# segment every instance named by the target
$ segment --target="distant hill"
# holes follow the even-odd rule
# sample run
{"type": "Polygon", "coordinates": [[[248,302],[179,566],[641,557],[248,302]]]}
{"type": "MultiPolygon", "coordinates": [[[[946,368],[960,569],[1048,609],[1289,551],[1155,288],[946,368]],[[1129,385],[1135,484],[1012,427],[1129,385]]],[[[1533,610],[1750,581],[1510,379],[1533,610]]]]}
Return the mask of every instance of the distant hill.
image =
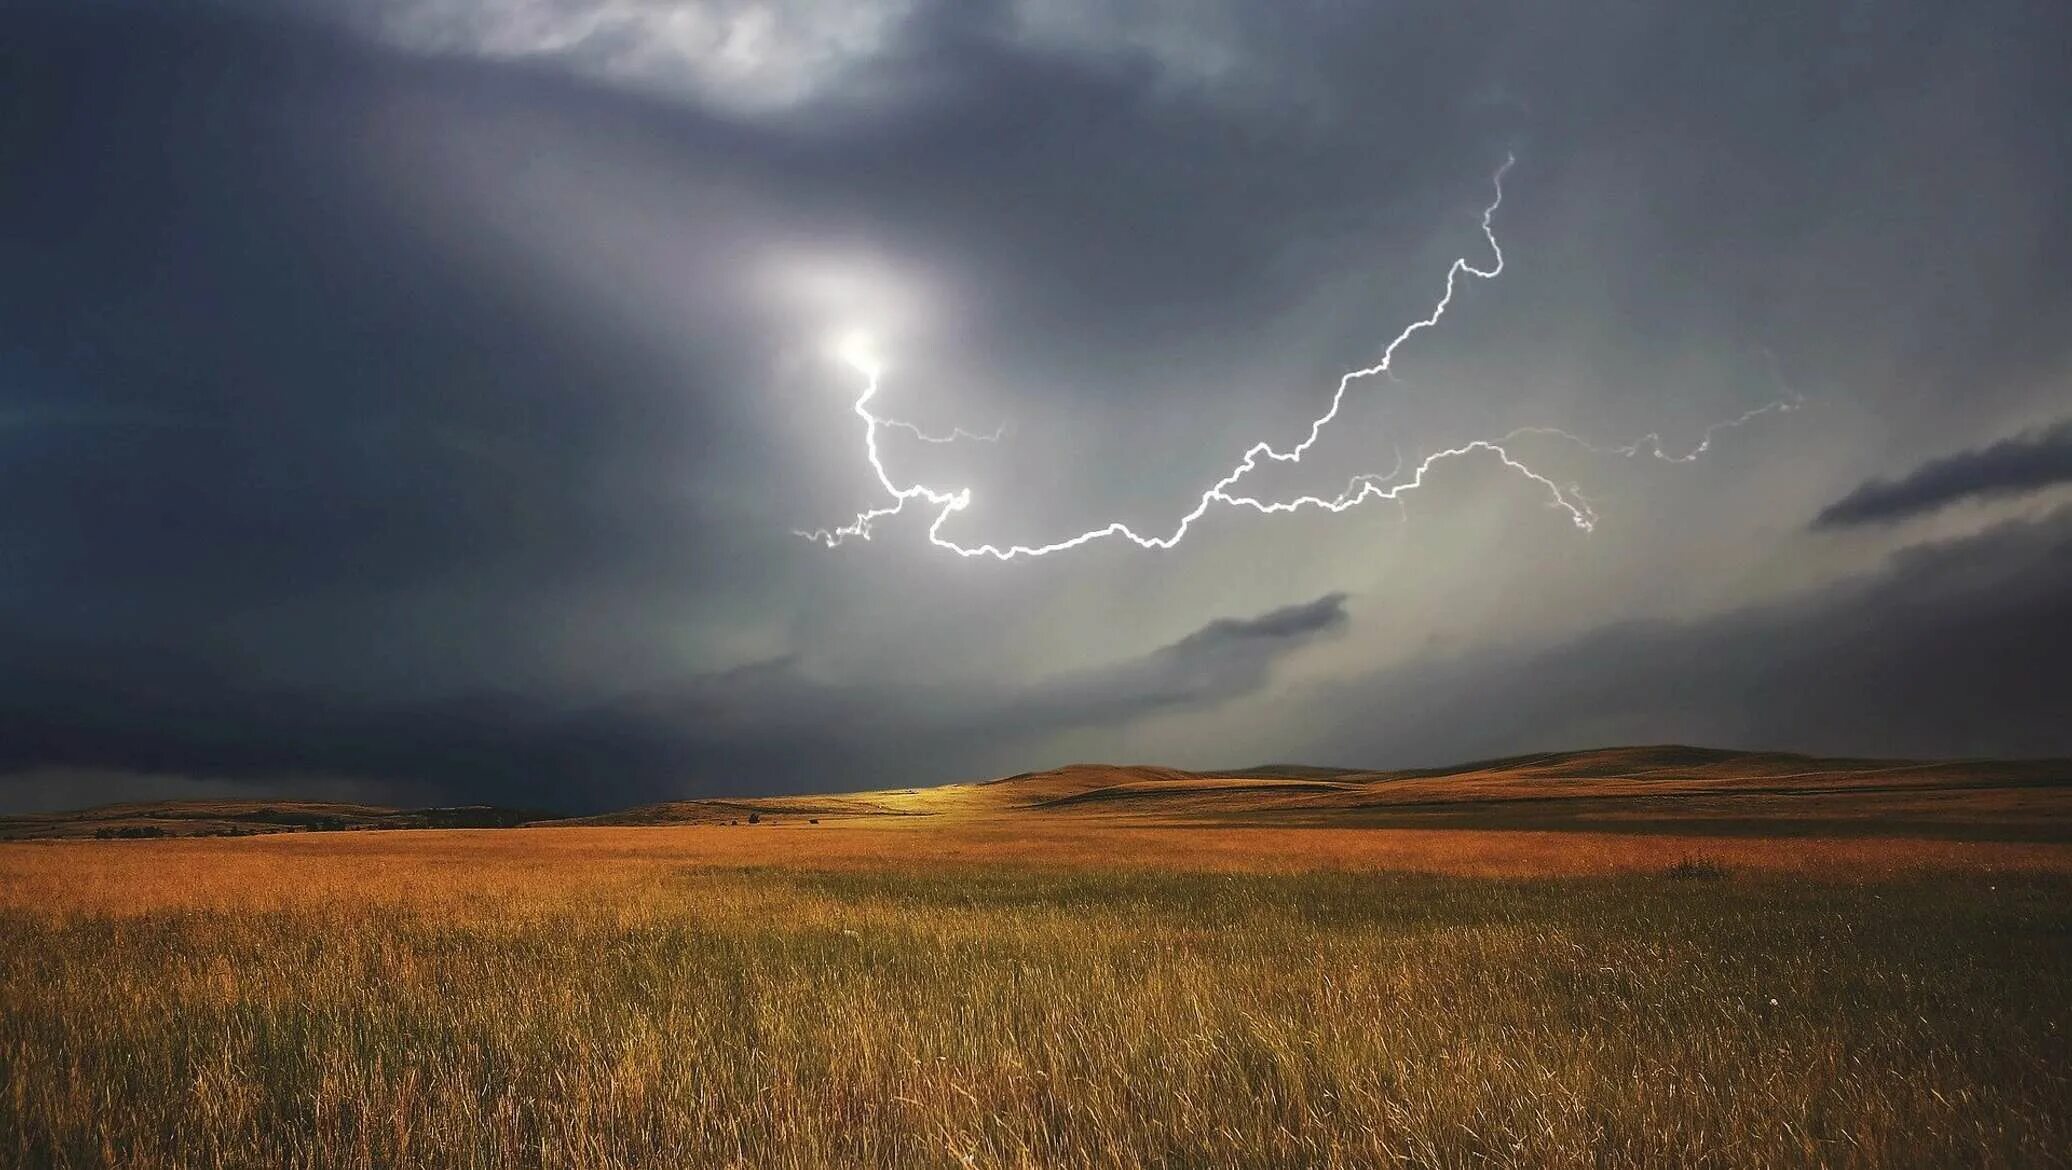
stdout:
{"type": "Polygon", "coordinates": [[[1302,824],[1788,833],[1910,833],[2072,841],[2072,760],[1906,760],[1842,759],[1658,745],[1532,754],[1436,768],[1384,771],[1282,764],[1197,772],[1147,765],[1083,764],[968,783],[823,795],[672,801],[576,818],[487,806],[412,809],[293,801],[181,801],[110,805],[73,813],[0,817],[0,838],[231,835],[303,831],[534,826],[626,826],[792,824],[903,818],[1097,817],[1155,824],[1302,824]]]}
{"type": "Polygon", "coordinates": [[[577,823],[622,825],[743,821],[752,813],[764,822],[878,816],[1005,817],[1040,814],[1136,819],[1147,823],[1241,823],[1614,829],[1791,832],[1925,832],[1969,836],[2072,839],[2072,760],[1878,760],[1658,745],[1533,754],[1436,768],[1384,771],[1285,764],[1196,772],[1157,766],[1086,764],[932,788],[857,792],[833,796],[674,802],[583,818],[577,823]]]}

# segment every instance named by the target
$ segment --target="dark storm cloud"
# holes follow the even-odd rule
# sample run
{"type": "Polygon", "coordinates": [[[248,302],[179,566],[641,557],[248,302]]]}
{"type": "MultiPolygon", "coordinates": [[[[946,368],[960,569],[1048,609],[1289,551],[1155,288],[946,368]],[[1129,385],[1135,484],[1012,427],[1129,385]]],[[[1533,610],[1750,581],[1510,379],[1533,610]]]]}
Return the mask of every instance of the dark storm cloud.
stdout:
{"type": "MultiPolygon", "coordinates": [[[[1286,654],[1395,659],[1390,633],[1347,618],[1335,590],[1484,632],[1462,661],[1559,641],[1583,619],[1477,587],[1551,554],[1591,568],[1600,613],[1650,605],[1692,544],[1744,587],[1718,604],[1758,612],[1774,532],[1715,539],[1694,513],[1809,516],[1844,483],[1921,461],[1961,417],[2032,417],[2038,375],[2062,367],[2072,264],[2054,5],[1241,4],[1056,5],[1012,0],[294,0],[134,3],[16,5],[0,64],[0,753],[12,767],[84,762],[209,777],[327,771],[422,792],[573,806],[665,794],[943,780],[992,766],[1014,771],[1242,697],[1228,734],[1268,737],[1286,654]],[[883,326],[897,375],[884,403],[932,425],[1012,423],[1012,441],[976,449],[896,447],[900,473],[953,475],[974,490],[959,537],[1048,540],[1115,516],[1155,529],[1260,436],[1286,440],[1337,377],[1427,310],[1451,257],[1486,255],[1473,217],[1510,148],[1520,156],[1499,226],[1513,265],[1407,350],[1402,382],[1374,379],[1323,451],[1306,487],[1464,438],[1550,422],[1608,441],[1729,418],[1779,392],[1751,355],[1773,346],[1809,397],[1880,422],[1779,453],[1767,440],[1819,422],[1736,429],[1727,459],[1632,486],[1583,552],[1492,521],[1479,505],[1519,499],[1513,478],[1456,474],[1405,510],[1422,528],[1369,550],[1373,523],[1212,517],[1184,549],[1142,558],[1111,549],[1007,568],[932,557],[909,524],[832,555],[788,536],[872,503],[846,384],[816,348],[839,326],[883,326]],[[795,262],[822,301],[799,305],[762,287],[774,261],[795,262]],[[1330,593],[1267,618],[1203,624],[1330,593]]],[[[1375,693],[1422,712],[1415,734],[1483,755],[1502,736],[1588,727],[1493,718],[1471,686],[1444,707],[1383,677],[1375,693]]],[[[1663,631],[1593,642],[1592,670],[1679,685],[1651,656],[1663,631]]],[[[1782,617],[1750,626],[1743,673],[1804,637],[1782,617]]],[[[1846,721],[1864,752],[1920,722],[1846,721]]],[[[1692,700],[1729,731],[1739,693],[1715,686],[1692,700]]],[[[1886,605],[1895,645],[1944,618],[1886,605]]]]}
{"type": "Polygon", "coordinates": [[[1346,627],[1345,594],[1335,592],[1306,603],[1286,607],[1249,619],[1221,619],[1138,660],[1059,678],[1033,688],[1002,708],[992,722],[1032,730],[1127,723],[1159,710],[1211,705],[1259,689],[1273,664],[1298,646],[1346,627]]]}
{"type": "MultiPolygon", "coordinates": [[[[1299,273],[1269,273],[1273,241],[1254,207],[1350,205],[1359,182],[1315,175],[1338,151],[1254,130],[1228,141],[1212,116],[1157,102],[1153,77],[1131,61],[1017,50],[979,10],[927,9],[910,47],[947,102],[828,138],[792,124],[765,132],[699,109],[575,82],[543,68],[394,53],[256,10],[170,4],[29,7],[6,52],[8,177],[0,185],[0,437],[13,506],[0,513],[0,545],[10,550],[0,601],[34,628],[72,631],[89,654],[163,645],[224,670],[311,687],[472,689],[483,679],[569,691],[540,634],[646,594],[725,614],[762,605],[809,554],[787,531],[848,504],[854,470],[824,457],[854,441],[850,417],[810,386],[806,460],[758,416],[771,359],[830,323],[768,320],[737,301],[748,253],[771,242],[857,239],[979,276],[1011,330],[975,322],[971,343],[1067,389],[1103,384],[1092,368],[1143,364],[1107,339],[1120,306],[1162,306],[1157,334],[1222,334],[1217,321],[1290,296],[1299,273]],[[527,269],[525,251],[615,224],[653,201],[668,214],[628,252],[581,259],[598,273],[527,269]],[[571,277],[638,290],[650,259],[672,280],[624,321],[571,277]],[[579,202],[560,220],[509,194],[545,176],[563,178],[579,202]],[[443,182],[484,182],[448,208],[443,182]],[[1233,306],[1196,295],[1215,285],[1244,293],[1233,306]],[[1204,181],[1205,156],[1240,181],[1204,181]],[[1105,168],[1110,182],[1084,184],[1074,167],[1105,168]]],[[[1037,445],[990,453],[998,478],[1055,478],[1053,456],[1037,445]]],[[[1090,450],[1074,483],[1098,484],[1115,463],[1090,450]]]]}
{"type": "MultiPolygon", "coordinates": [[[[0,785],[42,783],[54,767],[77,779],[100,771],[107,792],[135,791],[135,774],[203,775],[259,792],[300,792],[317,782],[357,781],[365,791],[415,794],[418,800],[484,800],[589,810],[698,792],[733,793],[910,782],[915,752],[928,759],[973,758],[1051,731],[1128,722],[1161,712],[1207,708],[1259,691],[1276,662],[1345,624],[1342,594],[1245,619],[1222,619],[1147,655],[1025,686],[1008,683],[929,689],[889,682],[876,688],[831,687],[814,679],[788,657],[680,680],[670,686],[582,708],[554,708],[520,695],[491,693],[418,705],[243,688],[212,675],[202,664],[144,651],[86,656],[23,631],[9,632],[18,654],[0,691],[0,785]]],[[[27,802],[49,807],[49,793],[27,802]]]]}
{"type": "Polygon", "coordinates": [[[696,297],[733,259],[694,215],[657,254],[691,251],[667,342],[698,354],[691,370],[561,280],[525,266],[515,244],[558,225],[522,220],[523,208],[441,205],[440,169],[506,150],[521,169],[590,149],[636,165],[658,135],[681,135],[711,174],[685,163],[658,175],[692,211],[712,201],[737,140],[711,121],[522,72],[397,58],[287,22],[239,17],[212,7],[87,7],[20,12],[0,63],[10,98],[0,134],[9,163],[0,188],[0,468],[13,503],[0,513],[0,606],[37,629],[70,631],[114,662],[135,645],[172,646],[229,671],[407,688],[426,678],[457,686],[544,669],[539,632],[556,613],[594,609],[598,593],[639,586],[691,596],[728,589],[784,530],[778,517],[733,524],[745,500],[704,489],[736,465],[773,461],[736,397],[714,389],[749,382],[770,360],[751,310],[696,297]],[[450,134],[431,150],[409,135],[450,134]]]}
{"type": "Polygon", "coordinates": [[[1896,479],[1878,479],[1865,482],[1817,514],[1814,528],[1838,528],[1898,520],[1932,511],[1966,499],[1986,499],[2019,494],[2072,481],[2072,419],[1975,449],[1933,460],[1896,479]]]}
{"type": "Polygon", "coordinates": [[[1493,754],[1617,743],[1672,742],[1827,753],[1941,756],[2071,756],[2072,663],[2072,507],[2035,522],[2011,522],[1972,537],[1904,549],[1875,573],[1790,599],[1689,622],[1640,622],[1611,626],[1548,648],[1487,650],[1418,663],[1349,685],[1330,698],[1344,732],[1332,738],[1330,759],[1435,763],[1493,754]],[[1455,711],[1474,711],[1472,726],[1448,717],[1455,711]]]}

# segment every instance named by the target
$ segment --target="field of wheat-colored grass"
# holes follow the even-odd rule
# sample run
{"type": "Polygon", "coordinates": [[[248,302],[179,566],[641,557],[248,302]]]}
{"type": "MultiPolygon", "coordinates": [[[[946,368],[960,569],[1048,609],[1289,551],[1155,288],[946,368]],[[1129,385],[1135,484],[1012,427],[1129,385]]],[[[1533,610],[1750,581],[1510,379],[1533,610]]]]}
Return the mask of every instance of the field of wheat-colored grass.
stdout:
{"type": "Polygon", "coordinates": [[[2072,1143],[2072,866],[2064,845],[1297,829],[1149,829],[1075,822],[1045,827],[785,826],[319,834],[238,839],[0,845],[0,1164],[29,1166],[708,1167],[2020,1166],[2062,1164],[2072,1143]]]}

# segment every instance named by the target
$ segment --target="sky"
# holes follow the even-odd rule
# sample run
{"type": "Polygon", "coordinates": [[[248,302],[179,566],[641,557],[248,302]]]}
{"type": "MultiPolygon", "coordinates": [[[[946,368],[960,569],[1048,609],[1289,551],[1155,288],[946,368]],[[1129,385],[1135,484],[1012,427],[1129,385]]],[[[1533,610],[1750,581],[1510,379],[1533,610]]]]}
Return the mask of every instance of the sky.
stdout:
{"type": "Polygon", "coordinates": [[[2052,3],[1296,0],[99,0],[20,6],[0,47],[0,810],[58,809],[126,798],[290,795],[410,804],[493,802],[570,811],[705,796],[920,785],[1096,760],[1235,768],[1272,761],[1414,767],[1535,750],[1667,741],[1849,755],[2072,755],[2072,12],[2052,3]],[[1262,502],[1337,496],[1356,475],[1391,495],[1343,509],[1264,514],[1214,501],[1169,549],[1109,537],[1043,556],[962,558],[941,545],[1043,545],[1126,524],[1163,538],[1259,442],[1286,453],[1342,400],[1300,460],[1260,462],[1238,491],[1262,502]],[[869,438],[894,486],[970,495],[947,517],[923,499],[830,549],[801,533],[894,503],[869,462],[869,438]]]}

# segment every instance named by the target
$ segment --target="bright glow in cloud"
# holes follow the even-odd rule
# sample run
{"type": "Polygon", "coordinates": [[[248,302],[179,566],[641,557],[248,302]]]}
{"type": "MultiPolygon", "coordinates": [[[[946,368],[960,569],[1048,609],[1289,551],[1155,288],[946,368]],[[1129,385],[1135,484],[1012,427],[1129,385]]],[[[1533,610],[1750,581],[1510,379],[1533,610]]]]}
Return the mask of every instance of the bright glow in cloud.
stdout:
{"type": "Polygon", "coordinates": [[[882,375],[882,366],[875,340],[867,330],[853,329],[841,335],[835,343],[835,353],[837,358],[874,382],[882,375]]]}

